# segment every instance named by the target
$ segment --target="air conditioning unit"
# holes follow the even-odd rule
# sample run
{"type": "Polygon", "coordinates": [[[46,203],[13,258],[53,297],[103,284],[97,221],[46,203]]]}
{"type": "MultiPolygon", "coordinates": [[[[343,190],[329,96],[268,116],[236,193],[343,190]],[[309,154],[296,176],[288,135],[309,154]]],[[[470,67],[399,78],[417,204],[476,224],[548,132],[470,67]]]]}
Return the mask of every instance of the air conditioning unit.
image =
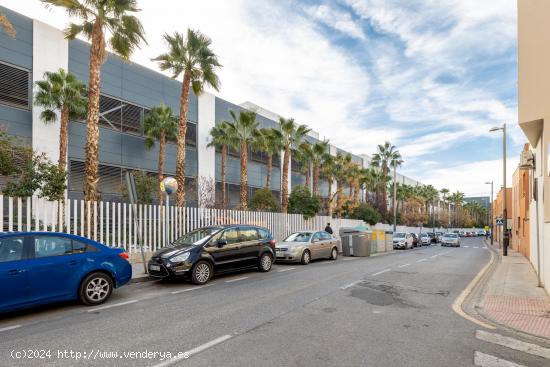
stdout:
{"type": "Polygon", "coordinates": [[[520,157],[520,162],[519,166],[520,168],[529,169],[534,169],[534,156],[532,151],[528,150],[524,151],[522,151],[520,157]]]}

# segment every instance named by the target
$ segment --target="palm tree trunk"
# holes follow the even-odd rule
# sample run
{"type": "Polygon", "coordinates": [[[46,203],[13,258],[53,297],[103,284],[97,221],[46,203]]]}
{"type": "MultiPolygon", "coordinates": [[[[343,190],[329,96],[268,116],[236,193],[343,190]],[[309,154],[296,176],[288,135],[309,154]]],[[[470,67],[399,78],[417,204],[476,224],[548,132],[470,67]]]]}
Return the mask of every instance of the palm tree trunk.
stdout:
{"type": "Polygon", "coordinates": [[[282,202],[281,209],[282,213],[288,213],[288,172],[290,157],[290,148],[288,145],[285,149],[283,163],[282,187],[281,191],[282,195],[282,202]]]}
{"type": "Polygon", "coordinates": [[[187,119],[189,98],[190,86],[191,79],[189,74],[186,70],[184,77],[180,100],[180,111],[178,124],[177,141],[176,170],[176,178],[179,188],[176,193],[176,199],[175,201],[177,206],[184,206],[185,202],[185,176],[186,142],[187,119]]]}
{"type": "Polygon", "coordinates": [[[332,194],[332,188],[333,182],[332,178],[328,178],[328,192],[327,211],[329,216],[332,217],[332,200],[331,202],[332,194]]]}
{"type": "Polygon", "coordinates": [[[319,196],[319,189],[318,187],[319,183],[320,167],[319,162],[315,162],[313,170],[313,193],[314,195],[319,196]]]}
{"type": "Polygon", "coordinates": [[[222,146],[221,157],[221,168],[222,200],[222,208],[226,210],[227,204],[226,181],[227,167],[227,162],[228,148],[227,144],[222,146]]]}
{"type": "Polygon", "coordinates": [[[68,137],[68,130],[69,116],[69,112],[67,107],[63,107],[61,110],[60,127],[60,135],[59,156],[58,165],[59,169],[65,172],[67,171],[67,159],[68,137]]]}
{"type": "Polygon", "coordinates": [[[272,172],[272,165],[273,157],[270,153],[267,158],[267,172],[266,185],[266,189],[270,189],[271,188],[272,172]]]}
{"type": "MultiPolygon", "coordinates": [[[[98,200],[97,190],[98,180],[99,130],[99,112],[100,90],[100,69],[105,57],[105,43],[103,31],[101,23],[97,19],[93,26],[92,35],[92,40],[90,52],[88,93],[87,124],[87,136],[85,150],[86,159],[85,166],[85,171],[86,177],[84,185],[84,193],[86,201],[93,201],[98,200]]],[[[89,228],[93,228],[92,224],[89,228]]]]}
{"type": "Polygon", "coordinates": [[[306,164],[306,176],[305,185],[311,192],[311,165],[308,161],[306,164]]]}
{"type": "MultiPolygon", "coordinates": [[[[166,137],[165,132],[163,129],[160,134],[159,143],[159,148],[158,169],[158,175],[159,185],[162,180],[163,180],[164,176],[164,167],[165,151],[166,137]]],[[[159,205],[161,205],[162,207],[163,201],[163,194],[159,189],[159,205]]]]}
{"type": "Polygon", "coordinates": [[[241,145],[241,159],[240,166],[241,164],[240,185],[240,210],[247,210],[248,194],[248,187],[247,164],[247,144],[244,140],[241,145]]]}

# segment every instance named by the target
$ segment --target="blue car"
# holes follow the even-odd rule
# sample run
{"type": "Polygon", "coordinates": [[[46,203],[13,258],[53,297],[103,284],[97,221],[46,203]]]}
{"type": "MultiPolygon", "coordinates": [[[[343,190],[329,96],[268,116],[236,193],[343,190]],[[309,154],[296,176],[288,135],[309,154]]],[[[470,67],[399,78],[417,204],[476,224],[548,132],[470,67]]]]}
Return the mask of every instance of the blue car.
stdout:
{"type": "Polygon", "coordinates": [[[80,236],[62,233],[44,232],[21,232],[17,233],[0,233],[0,312],[7,312],[22,308],[66,300],[78,300],[87,305],[97,305],[106,301],[112,293],[113,288],[117,288],[129,282],[132,276],[132,269],[126,252],[121,248],[112,248],[80,236]]]}

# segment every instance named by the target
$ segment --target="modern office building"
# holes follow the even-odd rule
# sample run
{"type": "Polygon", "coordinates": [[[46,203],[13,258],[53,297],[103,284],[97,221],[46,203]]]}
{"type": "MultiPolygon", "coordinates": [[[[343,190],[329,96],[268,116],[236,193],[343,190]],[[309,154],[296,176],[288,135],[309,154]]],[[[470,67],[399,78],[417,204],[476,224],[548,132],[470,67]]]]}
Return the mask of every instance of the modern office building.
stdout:
{"type": "Polygon", "coordinates": [[[489,210],[491,206],[491,198],[488,196],[482,196],[480,197],[466,197],[464,198],[464,202],[469,203],[476,203],[485,208],[489,210]]]}

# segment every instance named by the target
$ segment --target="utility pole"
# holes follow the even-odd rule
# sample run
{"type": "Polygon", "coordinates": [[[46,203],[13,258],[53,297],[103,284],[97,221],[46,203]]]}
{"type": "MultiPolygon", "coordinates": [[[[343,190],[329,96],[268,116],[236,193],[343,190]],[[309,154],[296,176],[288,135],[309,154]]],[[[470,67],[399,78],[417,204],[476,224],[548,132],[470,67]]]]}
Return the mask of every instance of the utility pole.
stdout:
{"type": "Polygon", "coordinates": [[[395,233],[396,229],[396,221],[397,217],[396,206],[396,165],[394,165],[393,170],[393,230],[395,233]]]}
{"type": "Polygon", "coordinates": [[[509,241],[509,235],[507,225],[507,200],[506,196],[507,192],[506,187],[506,123],[504,123],[502,127],[494,127],[489,130],[490,132],[499,131],[503,131],[503,175],[503,219],[503,256],[507,256],[509,241]]]}

